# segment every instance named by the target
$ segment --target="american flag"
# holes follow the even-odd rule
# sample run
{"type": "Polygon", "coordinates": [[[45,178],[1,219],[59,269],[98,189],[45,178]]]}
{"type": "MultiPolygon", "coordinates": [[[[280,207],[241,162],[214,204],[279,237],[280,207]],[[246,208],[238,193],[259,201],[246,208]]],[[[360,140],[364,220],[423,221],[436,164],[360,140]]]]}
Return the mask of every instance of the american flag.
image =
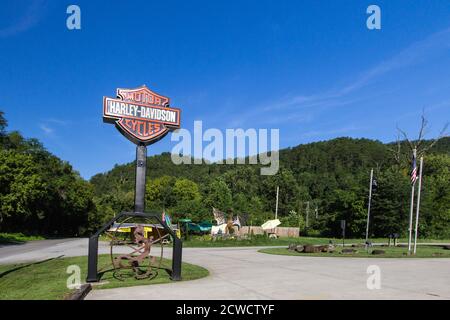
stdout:
{"type": "Polygon", "coordinates": [[[412,160],[411,181],[411,184],[415,184],[416,181],[418,177],[417,178],[417,173],[416,156],[414,152],[412,160]]]}

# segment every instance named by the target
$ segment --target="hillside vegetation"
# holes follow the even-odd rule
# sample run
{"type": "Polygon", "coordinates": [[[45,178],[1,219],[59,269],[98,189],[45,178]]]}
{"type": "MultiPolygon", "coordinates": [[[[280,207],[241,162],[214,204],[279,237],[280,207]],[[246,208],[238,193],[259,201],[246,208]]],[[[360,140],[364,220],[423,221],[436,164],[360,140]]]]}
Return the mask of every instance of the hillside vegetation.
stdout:
{"type": "MultiPolygon", "coordinates": [[[[195,221],[212,220],[212,207],[245,218],[247,224],[257,225],[274,216],[276,187],[280,186],[279,216],[284,226],[300,226],[303,234],[330,236],[340,236],[340,219],[347,219],[347,236],[352,237],[363,237],[365,230],[370,168],[374,168],[379,187],[373,194],[371,236],[385,237],[390,233],[396,232],[402,235],[406,233],[410,199],[409,162],[396,163],[390,151],[391,145],[367,139],[336,138],[332,140],[300,145],[296,147],[280,150],[280,170],[275,176],[261,176],[258,165],[225,165],[213,164],[191,165],[176,165],[172,163],[169,153],[149,157],[147,163],[147,184],[146,201],[147,211],[169,212],[175,222],[180,218],[190,218],[195,221]],[[306,213],[309,202],[309,225],[306,229],[306,213]]],[[[49,153],[37,139],[26,139],[18,132],[6,132],[7,122],[0,111],[0,232],[21,232],[29,234],[68,236],[88,234],[119,212],[133,210],[134,192],[134,163],[115,166],[111,171],[95,175],[88,181],[83,180],[70,164],[49,153]]],[[[439,141],[425,156],[420,237],[439,238],[450,238],[450,137],[439,141]]]]}
{"type": "MultiPolygon", "coordinates": [[[[223,165],[215,164],[189,165],[173,165],[169,152],[148,158],[147,169],[147,210],[166,211],[176,218],[190,218],[196,221],[212,220],[212,206],[227,212],[247,217],[247,223],[257,225],[274,216],[276,192],[276,186],[280,186],[279,213],[284,226],[300,226],[303,232],[313,235],[340,236],[340,220],[347,220],[349,236],[361,237],[365,234],[370,169],[374,167],[378,188],[373,194],[371,236],[386,237],[390,232],[405,235],[409,211],[411,185],[409,176],[410,166],[408,162],[396,163],[390,150],[393,145],[367,139],[338,138],[328,141],[317,142],[286,149],[280,151],[280,170],[276,176],[260,176],[259,165],[223,165]],[[308,201],[309,205],[308,230],[305,225],[308,201]]],[[[425,158],[421,213],[421,236],[440,238],[450,236],[450,137],[439,141],[429,152],[425,158]]],[[[101,206],[101,211],[113,213],[124,210],[131,210],[133,206],[134,163],[116,166],[107,173],[95,175],[91,180],[97,201],[101,206]]],[[[402,150],[407,152],[406,144],[402,150]]]]}

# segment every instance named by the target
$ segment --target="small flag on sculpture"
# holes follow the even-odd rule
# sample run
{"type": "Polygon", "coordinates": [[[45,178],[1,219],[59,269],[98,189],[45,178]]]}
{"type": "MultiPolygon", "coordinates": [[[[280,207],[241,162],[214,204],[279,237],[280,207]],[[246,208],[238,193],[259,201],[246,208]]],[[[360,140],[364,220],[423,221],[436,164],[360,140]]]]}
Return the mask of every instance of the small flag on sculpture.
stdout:
{"type": "Polygon", "coordinates": [[[165,211],[162,214],[162,221],[170,228],[172,227],[171,222],[169,215],[166,214],[165,211]]]}

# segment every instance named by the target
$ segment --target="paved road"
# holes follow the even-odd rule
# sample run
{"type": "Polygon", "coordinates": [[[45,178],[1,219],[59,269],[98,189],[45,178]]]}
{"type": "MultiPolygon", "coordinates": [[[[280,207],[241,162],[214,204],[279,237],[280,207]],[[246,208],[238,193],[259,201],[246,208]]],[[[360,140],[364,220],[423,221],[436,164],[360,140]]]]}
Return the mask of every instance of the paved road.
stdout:
{"type": "MultiPolygon", "coordinates": [[[[210,272],[210,276],[199,280],[158,285],[99,290],[93,290],[86,299],[218,299],[222,300],[251,299],[450,299],[450,259],[399,259],[331,258],[280,256],[257,253],[258,248],[186,248],[183,252],[183,260],[206,267],[210,272]],[[381,271],[381,290],[369,290],[366,285],[368,277],[367,268],[371,265],[378,265],[381,271]]],[[[68,256],[86,255],[87,251],[87,239],[71,239],[67,241],[35,245],[35,248],[30,251],[30,244],[17,246],[16,251],[4,247],[0,248],[0,264],[44,259],[63,255],[68,256]]],[[[100,251],[106,253],[109,247],[101,244],[100,251]]],[[[168,249],[167,254],[172,254],[168,249]]]]}
{"type": "Polygon", "coordinates": [[[61,243],[65,243],[69,242],[73,240],[80,240],[76,238],[72,239],[65,238],[63,239],[39,240],[26,242],[22,243],[12,244],[0,244],[0,258],[15,255],[18,253],[23,253],[30,252],[41,249],[45,249],[50,247],[61,243]]]}
{"type": "Polygon", "coordinates": [[[95,290],[86,298],[91,299],[216,299],[225,300],[248,299],[450,299],[450,259],[395,259],[329,258],[280,256],[258,253],[256,248],[208,249],[185,249],[184,260],[191,263],[199,264],[210,270],[211,276],[198,280],[178,283],[130,288],[95,290]],[[367,290],[367,267],[374,264],[379,265],[381,272],[381,290],[367,290]]]}
{"type": "MultiPolygon", "coordinates": [[[[6,264],[26,262],[36,261],[63,256],[67,257],[88,255],[88,238],[74,238],[72,239],[44,240],[26,242],[28,243],[17,245],[5,245],[0,247],[0,264],[6,264]]],[[[99,253],[104,254],[109,253],[110,247],[104,243],[99,243],[99,253]]],[[[126,253],[127,249],[123,248],[122,252],[126,253]]]]}

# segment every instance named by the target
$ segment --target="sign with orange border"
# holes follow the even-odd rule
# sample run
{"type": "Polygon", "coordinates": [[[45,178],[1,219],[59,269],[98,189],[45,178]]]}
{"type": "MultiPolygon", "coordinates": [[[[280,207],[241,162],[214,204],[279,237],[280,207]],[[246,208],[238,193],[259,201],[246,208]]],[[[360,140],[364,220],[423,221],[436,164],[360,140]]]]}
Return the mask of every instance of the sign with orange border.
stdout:
{"type": "Polygon", "coordinates": [[[134,89],[117,88],[117,98],[103,97],[103,122],[115,123],[120,132],[125,135],[128,139],[137,144],[149,145],[163,138],[169,131],[180,128],[180,121],[181,109],[170,107],[170,99],[154,92],[144,85],[134,89]]]}

